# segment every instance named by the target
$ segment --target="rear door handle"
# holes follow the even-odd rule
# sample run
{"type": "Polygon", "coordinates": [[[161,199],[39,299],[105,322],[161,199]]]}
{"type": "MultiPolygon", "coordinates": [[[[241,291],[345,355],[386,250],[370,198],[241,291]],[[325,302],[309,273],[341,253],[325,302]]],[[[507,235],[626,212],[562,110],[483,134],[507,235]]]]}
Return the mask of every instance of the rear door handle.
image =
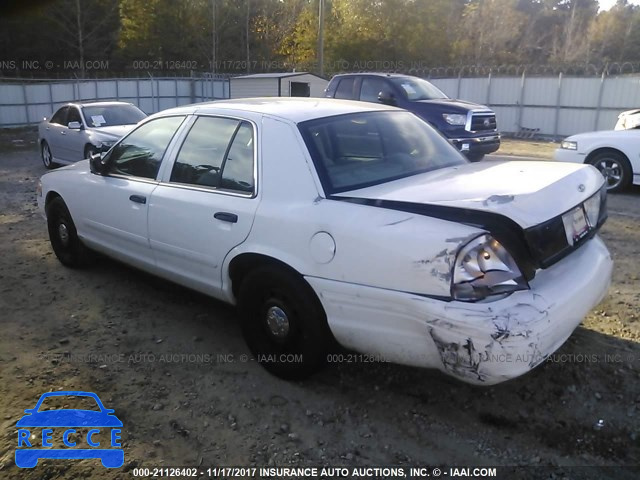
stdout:
{"type": "Polygon", "coordinates": [[[139,195],[132,195],[129,197],[131,201],[142,204],[146,204],[146,197],[139,195]]]}
{"type": "Polygon", "coordinates": [[[237,223],[239,217],[235,214],[226,212],[218,212],[214,214],[214,218],[215,218],[219,220],[228,222],[233,223],[237,223]]]}

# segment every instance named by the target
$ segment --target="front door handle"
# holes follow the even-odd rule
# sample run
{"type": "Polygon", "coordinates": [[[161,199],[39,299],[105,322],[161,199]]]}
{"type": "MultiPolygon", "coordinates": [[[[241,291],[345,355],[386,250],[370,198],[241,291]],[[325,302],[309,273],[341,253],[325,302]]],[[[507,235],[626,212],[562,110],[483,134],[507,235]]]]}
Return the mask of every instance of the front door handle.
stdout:
{"type": "Polygon", "coordinates": [[[139,195],[132,195],[129,197],[131,201],[142,204],[146,204],[146,197],[139,195]]]}
{"type": "Polygon", "coordinates": [[[214,214],[214,218],[215,218],[219,220],[228,222],[233,223],[237,223],[239,217],[235,214],[226,212],[218,212],[214,214]]]}

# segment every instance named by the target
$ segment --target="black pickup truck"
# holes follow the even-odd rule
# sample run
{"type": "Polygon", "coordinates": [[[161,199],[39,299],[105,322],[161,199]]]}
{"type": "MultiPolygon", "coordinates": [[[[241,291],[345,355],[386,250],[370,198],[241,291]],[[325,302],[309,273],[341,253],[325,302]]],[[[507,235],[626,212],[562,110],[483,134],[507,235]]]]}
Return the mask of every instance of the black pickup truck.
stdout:
{"type": "Polygon", "coordinates": [[[461,100],[450,99],[442,91],[426,80],[408,75],[372,73],[338,74],[330,80],[325,92],[327,97],[383,103],[400,107],[416,114],[442,133],[446,138],[472,161],[480,161],[484,155],[498,150],[500,143],[500,134],[497,128],[495,112],[485,106],[461,100]]]}

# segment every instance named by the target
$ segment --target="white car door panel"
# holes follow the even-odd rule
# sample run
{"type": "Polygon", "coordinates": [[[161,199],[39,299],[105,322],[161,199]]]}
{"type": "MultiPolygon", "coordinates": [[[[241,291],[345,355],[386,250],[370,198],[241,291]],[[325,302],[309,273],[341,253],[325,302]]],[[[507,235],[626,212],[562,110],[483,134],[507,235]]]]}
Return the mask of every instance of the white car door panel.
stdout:
{"type": "Polygon", "coordinates": [[[124,178],[95,175],[92,179],[92,197],[96,199],[92,207],[85,210],[87,216],[82,220],[83,230],[83,235],[90,244],[98,245],[119,257],[123,257],[138,264],[154,264],[153,257],[149,244],[147,226],[148,202],[152,192],[158,185],[154,182],[147,182],[124,178]]]}
{"type": "Polygon", "coordinates": [[[221,268],[227,253],[246,239],[250,231],[258,203],[257,198],[244,198],[207,191],[201,191],[167,185],[160,185],[154,190],[149,208],[149,233],[157,267],[179,282],[201,291],[215,294],[221,287],[222,279],[221,268]]]}

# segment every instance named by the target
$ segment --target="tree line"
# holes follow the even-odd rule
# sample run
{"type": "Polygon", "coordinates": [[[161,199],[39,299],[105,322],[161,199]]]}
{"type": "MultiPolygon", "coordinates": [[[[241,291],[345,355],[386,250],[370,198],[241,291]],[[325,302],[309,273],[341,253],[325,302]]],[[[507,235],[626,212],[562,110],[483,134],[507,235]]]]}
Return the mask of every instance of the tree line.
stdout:
{"type": "Polygon", "coordinates": [[[65,76],[103,76],[110,74],[183,73],[193,71],[234,74],[293,70],[318,72],[319,6],[323,3],[323,70],[325,74],[353,70],[390,70],[403,71],[453,65],[495,65],[516,64],[561,65],[573,63],[640,62],[640,7],[619,0],[611,10],[599,12],[597,0],[179,0],[54,0],[46,1],[5,3],[0,20],[0,76],[60,75],[65,76]]]}

